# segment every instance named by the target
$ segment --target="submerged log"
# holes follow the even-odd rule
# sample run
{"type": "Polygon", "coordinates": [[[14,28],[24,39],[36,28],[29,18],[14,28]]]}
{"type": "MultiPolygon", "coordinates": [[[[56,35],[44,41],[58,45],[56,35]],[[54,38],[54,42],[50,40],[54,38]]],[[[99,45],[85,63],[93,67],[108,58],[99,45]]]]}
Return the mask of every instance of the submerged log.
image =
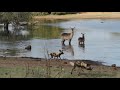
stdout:
{"type": "Polygon", "coordinates": [[[29,46],[25,47],[26,48],[24,49],[31,50],[31,45],[27,45],[29,46]]]}

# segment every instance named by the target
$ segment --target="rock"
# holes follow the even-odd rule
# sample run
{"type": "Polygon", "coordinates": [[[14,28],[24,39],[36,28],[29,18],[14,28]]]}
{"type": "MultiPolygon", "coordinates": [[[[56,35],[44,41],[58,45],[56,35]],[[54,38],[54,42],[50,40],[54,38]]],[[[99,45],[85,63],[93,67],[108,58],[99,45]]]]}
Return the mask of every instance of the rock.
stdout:
{"type": "Polygon", "coordinates": [[[29,46],[25,47],[26,48],[24,49],[31,50],[31,45],[27,45],[29,46]]]}

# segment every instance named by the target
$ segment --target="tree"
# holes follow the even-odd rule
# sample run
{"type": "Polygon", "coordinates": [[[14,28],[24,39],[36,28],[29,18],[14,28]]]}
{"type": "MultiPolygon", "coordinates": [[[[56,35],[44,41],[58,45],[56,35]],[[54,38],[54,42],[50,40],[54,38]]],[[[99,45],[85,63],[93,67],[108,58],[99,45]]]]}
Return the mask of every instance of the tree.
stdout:
{"type": "Polygon", "coordinates": [[[5,31],[7,31],[9,34],[8,25],[11,23],[13,23],[17,25],[18,24],[20,23],[18,22],[28,22],[32,17],[31,13],[29,12],[0,12],[0,23],[4,23],[4,27],[5,31]]]}

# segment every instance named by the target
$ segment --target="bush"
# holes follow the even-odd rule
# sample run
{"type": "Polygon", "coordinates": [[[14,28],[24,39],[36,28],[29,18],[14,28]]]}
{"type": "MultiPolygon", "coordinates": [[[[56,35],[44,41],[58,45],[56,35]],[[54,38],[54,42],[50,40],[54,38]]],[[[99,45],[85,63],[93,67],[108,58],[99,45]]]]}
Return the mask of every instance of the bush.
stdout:
{"type": "Polygon", "coordinates": [[[52,15],[61,15],[72,14],[76,14],[78,12],[51,12],[52,15]]]}
{"type": "Polygon", "coordinates": [[[33,16],[40,16],[53,14],[51,15],[61,15],[72,14],[76,14],[78,12],[33,12],[33,16]]]}

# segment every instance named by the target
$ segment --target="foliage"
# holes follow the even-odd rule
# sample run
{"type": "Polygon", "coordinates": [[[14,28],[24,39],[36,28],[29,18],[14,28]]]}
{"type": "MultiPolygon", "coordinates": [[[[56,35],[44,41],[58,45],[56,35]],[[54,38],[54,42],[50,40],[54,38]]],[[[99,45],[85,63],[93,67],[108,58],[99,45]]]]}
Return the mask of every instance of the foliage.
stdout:
{"type": "Polygon", "coordinates": [[[0,22],[2,23],[7,22],[11,23],[9,22],[15,22],[28,21],[31,19],[31,13],[29,12],[0,12],[0,22]]]}
{"type": "Polygon", "coordinates": [[[70,14],[74,14],[78,12],[51,12],[52,15],[61,15],[70,14]]]}
{"type": "Polygon", "coordinates": [[[35,16],[40,16],[45,15],[49,15],[49,13],[47,12],[32,12],[32,15],[35,16]]]}
{"type": "Polygon", "coordinates": [[[74,14],[78,12],[32,12],[32,15],[35,16],[50,15],[50,14],[55,15],[61,15],[70,14],[74,14]]]}

